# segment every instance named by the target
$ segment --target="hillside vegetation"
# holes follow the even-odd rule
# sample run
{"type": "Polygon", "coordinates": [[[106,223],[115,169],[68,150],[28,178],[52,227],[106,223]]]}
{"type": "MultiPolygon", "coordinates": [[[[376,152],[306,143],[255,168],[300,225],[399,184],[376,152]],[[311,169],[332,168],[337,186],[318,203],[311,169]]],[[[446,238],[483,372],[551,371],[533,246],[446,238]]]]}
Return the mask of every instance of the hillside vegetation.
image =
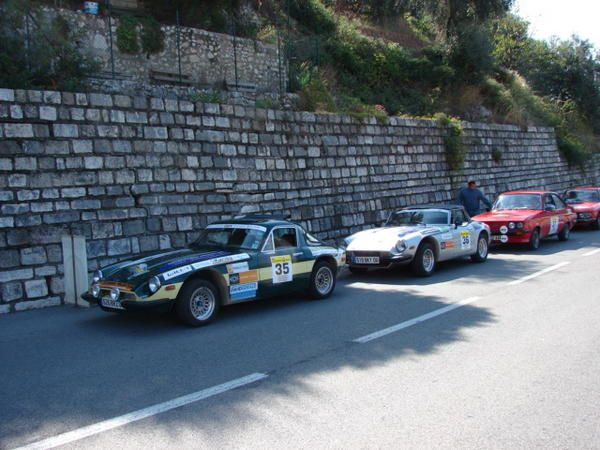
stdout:
{"type": "MultiPolygon", "coordinates": [[[[279,45],[288,58],[290,71],[289,90],[299,94],[301,108],[305,110],[348,113],[359,117],[374,116],[382,120],[390,114],[417,117],[433,117],[456,128],[460,125],[449,118],[527,125],[552,126],[556,128],[560,150],[570,163],[583,165],[598,148],[600,129],[600,62],[597,50],[588,42],[575,37],[568,41],[542,42],[529,37],[528,24],[510,12],[513,0],[171,0],[143,0],[150,20],[173,23],[177,11],[183,24],[260,40],[279,45]]],[[[0,84],[9,85],[72,88],[89,72],[94,70],[93,62],[77,54],[72,43],[77,40],[62,23],[52,24],[38,20],[54,50],[32,47],[27,51],[13,29],[30,7],[41,2],[30,0],[7,0],[10,12],[0,15],[0,84]],[[36,68],[23,58],[25,54],[40,54],[36,68]]],[[[160,46],[152,40],[156,27],[147,25],[149,49],[160,46]]],[[[119,45],[127,42],[116,34],[119,45]]]]}

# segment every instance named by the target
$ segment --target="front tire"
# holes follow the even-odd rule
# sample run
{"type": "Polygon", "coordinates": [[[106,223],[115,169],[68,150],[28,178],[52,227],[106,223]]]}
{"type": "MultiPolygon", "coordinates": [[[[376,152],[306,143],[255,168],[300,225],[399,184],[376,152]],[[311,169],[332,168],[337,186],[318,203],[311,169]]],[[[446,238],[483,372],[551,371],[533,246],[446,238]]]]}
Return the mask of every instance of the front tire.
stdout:
{"type": "Polygon", "coordinates": [[[324,299],[330,297],[334,290],[336,283],[336,267],[327,261],[320,261],[315,264],[310,279],[310,294],[313,299],[324,299]]]}
{"type": "Polygon", "coordinates": [[[538,249],[540,245],[540,231],[537,227],[532,233],[532,234],[530,238],[528,246],[529,246],[529,249],[534,251],[538,249]]]}
{"type": "Polygon", "coordinates": [[[426,277],[430,276],[434,273],[437,263],[435,252],[433,245],[429,243],[423,243],[418,249],[416,254],[411,264],[413,272],[417,275],[422,277],[426,277]]]}
{"type": "Polygon", "coordinates": [[[210,281],[203,279],[194,279],[186,282],[178,296],[175,307],[176,312],[181,321],[189,325],[196,327],[205,325],[215,320],[219,312],[221,300],[217,287],[210,281]]]}
{"type": "Polygon", "coordinates": [[[570,222],[566,222],[564,226],[560,233],[559,232],[558,239],[560,241],[568,241],[570,236],[571,225],[570,222]]]}
{"type": "Polygon", "coordinates": [[[594,222],[593,221],[592,228],[594,230],[600,230],[600,214],[599,214],[594,222]]]}
{"type": "Polygon", "coordinates": [[[481,233],[478,239],[477,244],[477,250],[475,254],[470,256],[472,261],[478,263],[482,263],[486,261],[488,257],[489,251],[489,246],[486,233],[481,233]]]}

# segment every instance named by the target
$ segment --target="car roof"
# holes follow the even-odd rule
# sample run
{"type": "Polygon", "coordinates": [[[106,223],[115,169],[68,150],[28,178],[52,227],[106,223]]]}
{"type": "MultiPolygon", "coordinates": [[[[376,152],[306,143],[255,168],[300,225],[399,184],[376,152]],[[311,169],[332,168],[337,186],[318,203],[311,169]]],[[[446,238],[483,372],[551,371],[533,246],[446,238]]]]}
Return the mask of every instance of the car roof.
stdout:
{"type": "Polygon", "coordinates": [[[552,193],[556,194],[557,193],[553,191],[537,190],[517,190],[515,191],[511,191],[502,193],[501,195],[505,195],[524,194],[533,194],[540,195],[552,193]]]}
{"type": "Polygon", "coordinates": [[[454,209],[463,209],[463,205],[449,204],[426,204],[424,205],[419,205],[406,207],[399,209],[402,210],[427,209],[453,210],[454,209]]]}
{"type": "Polygon", "coordinates": [[[295,226],[295,224],[286,219],[286,216],[280,215],[254,214],[252,215],[241,215],[229,220],[221,220],[213,223],[210,225],[235,224],[246,225],[253,224],[262,225],[267,227],[282,226],[295,226]]]}

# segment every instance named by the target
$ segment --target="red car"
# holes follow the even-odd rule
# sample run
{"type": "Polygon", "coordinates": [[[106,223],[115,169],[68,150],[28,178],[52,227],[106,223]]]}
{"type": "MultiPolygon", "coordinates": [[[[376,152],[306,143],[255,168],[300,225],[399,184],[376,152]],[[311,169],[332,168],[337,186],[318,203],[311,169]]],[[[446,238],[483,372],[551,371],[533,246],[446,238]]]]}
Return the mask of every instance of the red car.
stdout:
{"type": "Polygon", "coordinates": [[[491,212],[478,215],[472,219],[488,224],[492,233],[492,243],[501,244],[528,244],[529,248],[535,250],[540,246],[540,240],[550,236],[557,236],[559,240],[564,241],[568,240],[572,227],[576,224],[577,216],[567,204],[555,192],[533,190],[508,192],[501,194],[493,205],[491,212]]]}
{"type": "Polygon", "coordinates": [[[578,187],[567,190],[564,197],[567,203],[577,214],[577,225],[586,226],[591,226],[596,230],[600,230],[600,187],[578,187]]]}

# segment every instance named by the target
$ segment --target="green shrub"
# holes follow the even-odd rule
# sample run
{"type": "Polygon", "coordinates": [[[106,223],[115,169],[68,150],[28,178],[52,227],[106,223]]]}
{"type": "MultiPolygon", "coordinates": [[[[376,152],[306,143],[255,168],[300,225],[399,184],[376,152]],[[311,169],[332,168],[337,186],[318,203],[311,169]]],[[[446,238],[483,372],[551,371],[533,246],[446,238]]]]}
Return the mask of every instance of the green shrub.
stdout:
{"type": "Polygon", "coordinates": [[[501,149],[497,147],[494,147],[492,150],[492,159],[495,163],[499,164],[502,160],[503,154],[501,149]]]}
{"type": "Polygon", "coordinates": [[[320,0],[287,0],[290,14],[301,25],[315,33],[320,34],[327,34],[335,32],[336,28],[335,20],[332,11],[323,5],[320,0]]]}
{"type": "Polygon", "coordinates": [[[280,107],[279,102],[271,98],[265,97],[267,98],[261,98],[256,100],[255,105],[256,108],[265,109],[279,109],[280,107]]]}
{"type": "Polygon", "coordinates": [[[155,19],[151,17],[146,17],[141,21],[142,27],[140,39],[141,41],[141,47],[143,51],[147,55],[159,53],[164,50],[164,35],[160,23],[155,19]]]}
{"type": "Polygon", "coordinates": [[[317,71],[307,85],[302,90],[299,95],[299,108],[304,111],[335,112],[337,108],[333,97],[323,76],[317,71]]]}
{"type": "Polygon", "coordinates": [[[140,48],[138,37],[138,32],[137,28],[138,24],[137,20],[131,16],[122,16],[119,21],[116,32],[117,47],[121,53],[130,54],[135,54],[139,52],[140,48]]]}
{"type": "Polygon", "coordinates": [[[463,129],[459,120],[450,117],[443,113],[437,113],[434,118],[440,127],[446,130],[446,134],[443,139],[444,140],[446,160],[450,169],[454,171],[462,171],[466,155],[466,148],[462,141],[463,129]]]}
{"type": "Polygon", "coordinates": [[[201,92],[197,92],[193,94],[191,100],[194,102],[219,104],[223,102],[223,99],[221,93],[217,91],[211,90],[212,91],[201,92]]]}

